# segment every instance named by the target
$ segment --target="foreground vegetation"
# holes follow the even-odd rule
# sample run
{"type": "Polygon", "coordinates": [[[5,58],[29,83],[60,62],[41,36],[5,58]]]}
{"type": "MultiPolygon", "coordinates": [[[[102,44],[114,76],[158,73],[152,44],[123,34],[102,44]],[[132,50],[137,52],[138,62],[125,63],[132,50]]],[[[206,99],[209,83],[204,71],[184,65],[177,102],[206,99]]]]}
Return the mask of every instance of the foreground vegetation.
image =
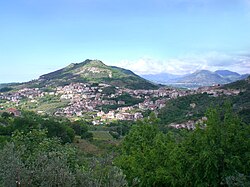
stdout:
{"type": "MultiPolygon", "coordinates": [[[[80,121],[72,122],[66,119],[49,117],[50,116],[39,116],[31,112],[23,112],[22,117],[15,117],[6,113],[2,113],[0,120],[1,121],[0,130],[1,135],[0,138],[0,186],[89,186],[122,186],[127,184],[124,176],[119,168],[115,167],[112,163],[115,154],[111,153],[116,148],[116,144],[111,144],[113,141],[111,134],[107,144],[101,137],[95,141],[96,134],[90,132],[88,123],[84,121],[80,121]]],[[[105,130],[106,134],[109,132],[105,130]]],[[[93,131],[97,134],[97,131],[93,131]]]]}
{"type": "Polygon", "coordinates": [[[159,120],[153,114],[147,119],[136,124],[114,123],[104,128],[100,127],[91,128],[83,121],[73,122],[63,119],[36,116],[31,113],[25,113],[19,118],[2,114],[1,120],[0,179],[0,186],[121,186],[245,186],[250,186],[250,125],[245,123],[236,116],[228,103],[222,107],[210,108],[206,114],[208,120],[202,124],[198,124],[195,130],[191,131],[184,130],[176,131],[169,129],[161,131],[159,127],[159,120]]]}
{"type": "Polygon", "coordinates": [[[198,125],[195,130],[191,132],[184,130],[179,133],[175,133],[169,132],[165,134],[159,131],[155,121],[149,121],[145,124],[143,123],[133,128],[122,144],[122,153],[116,160],[116,164],[122,169],[128,181],[129,185],[148,186],[250,186],[250,136],[250,126],[242,122],[238,117],[234,115],[230,107],[227,106],[223,109],[218,108],[208,110],[207,114],[208,120],[205,124],[198,125]]]}

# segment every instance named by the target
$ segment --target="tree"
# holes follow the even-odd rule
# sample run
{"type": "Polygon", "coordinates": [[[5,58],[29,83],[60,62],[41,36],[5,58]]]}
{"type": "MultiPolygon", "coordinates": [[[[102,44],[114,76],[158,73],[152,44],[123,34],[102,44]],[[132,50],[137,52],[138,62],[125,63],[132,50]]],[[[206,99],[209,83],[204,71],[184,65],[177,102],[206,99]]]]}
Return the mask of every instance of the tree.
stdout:
{"type": "Polygon", "coordinates": [[[100,186],[109,187],[123,187],[128,186],[126,179],[125,181],[125,176],[121,170],[121,169],[113,165],[113,155],[112,154],[108,155],[107,155],[100,158],[91,158],[87,159],[87,167],[82,168],[81,172],[78,170],[77,176],[78,182],[78,186],[85,186],[102,187],[100,186]]]}
{"type": "Polygon", "coordinates": [[[185,139],[180,148],[180,152],[179,157],[180,162],[178,163],[182,169],[179,174],[184,179],[182,185],[185,186],[190,186],[190,184],[197,186],[227,186],[230,184],[244,183],[249,185],[250,159],[250,126],[243,123],[241,121],[233,112],[229,104],[225,104],[223,108],[210,109],[207,113],[208,121],[206,122],[206,126],[199,127],[185,139]]]}
{"type": "Polygon", "coordinates": [[[81,138],[91,140],[93,139],[93,133],[92,133],[88,131],[89,129],[87,123],[89,122],[83,121],[75,121],[77,122],[73,122],[71,125],[71,126],[73,129],[76,135],[82,136],[81,137],[81,138]]]}
{"type": "Polygon", "coordinates": [[[126,176],[126,178],[128,181],[129,185],[150,186],[163,186],[168,183],[165,179],[165,168],[161,166],[163,166],[164,161],[168,156],[168,145],[173,143],[169,140],[170,136],[166,136],[158,130],[157,125],[154,123],[157,121],[154,115],[151,114],[152,118],[143,122],[138,122],[137,126],[133,126],[130,132],[126,137],[122,145],[122,153],[116,160],[117,166],[121,168],[126,176]]]}
{"type": "Polygon", "coordinates": [[[63,186],[67,187],[76,186],[107,186],[112,187],[123,186],[127,186],[127,183],[121,170],[112,165],[113,157],[96,158],[90,159],[82,156],[80,161],[76,149],[67,144],[62,144],[59,138],[48,138],[46,130],[33,130],[29,132],[15,132],[12,137],[11,141],[5,145],[3,149],[0,150],[0,186],[6,187],[23,186],[63,186]]]}
{"type": "Polygon", "coordinates": [[[12,113],[5,112],[4,111],[1,115],[2,118],[7,119],[14,116],[12,113]]]}
{"type": "Polygon", "coordinates": [[[116,92],[116,88],[113,86],[110,86],[102,88],[102,93],[106,95],[109,95],[117,93],[116,92]]]}
{"type": "Polygon", "coordinates": [[[12,138],[12,142],[8,143],[0,152],[0,186],[71,186],[75,184],[75,178],[73,174],[74,169],[76,166],[76,158],[75,160],[76,153],[74,149],[68,146],[62,145],[58,139],[47,138],[46,131],[42,130],[33,130],[27,133],[19,132],[15,133],[12,138]]]}
{"type": "Polygon", "coordinates": [[[142,122],[136,126],[134,126],[122,144],[121,155],[117,158],[115,163],[122,169],[130,185],[143,186],[250,186],[250,135],[250,126],[243,123],[233,112],[229,104],[225,104],[222,108],[213,108],[209,109],[206,115],[208,119],[205,124],[198,125],[194,131],[182,131],[178,134],[173,134],[169,131],[166,135],[159,131],[156,125],[157,119],[152,116],[153,122],[149,120],[142,122]]]}
{"type": "Polygon", "coordinates": [[[48,130],[48,137],[57,137],[61,138],[62,142],[65,143],[69,143],[73,142],[75,134],[74,130],[68,125],[63,122],[59,122],[53,119],[53,118],[51,119],[43,120],[41,124],[42,128],[44,128],[48,130]]]}

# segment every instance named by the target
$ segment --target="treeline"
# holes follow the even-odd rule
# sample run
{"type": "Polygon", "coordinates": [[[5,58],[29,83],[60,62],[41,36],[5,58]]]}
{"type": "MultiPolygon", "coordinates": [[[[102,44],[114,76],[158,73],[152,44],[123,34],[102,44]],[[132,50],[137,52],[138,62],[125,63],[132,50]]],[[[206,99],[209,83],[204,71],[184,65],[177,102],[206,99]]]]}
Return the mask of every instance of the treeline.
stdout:
{"type": "Polygon", "coordinates": [[[58,137],[63,143],[72,143],[76,135],[80,136],[85,139],[91,139],[93,135],[88,131],[89,127],[88,126],[89,122],[81,120],[73,122],[65,118],[59,118],[48,116],[42,116],[38,115],[33,112],[23,111],[21,117],[15,117],[7,112],[3,112],[0,117],[0,143],[4,143],[5,141],[10,139],[11,135],[16,131],[27,133],[33,129],[42,130],[46,130],[48,138],[58,137]]]}

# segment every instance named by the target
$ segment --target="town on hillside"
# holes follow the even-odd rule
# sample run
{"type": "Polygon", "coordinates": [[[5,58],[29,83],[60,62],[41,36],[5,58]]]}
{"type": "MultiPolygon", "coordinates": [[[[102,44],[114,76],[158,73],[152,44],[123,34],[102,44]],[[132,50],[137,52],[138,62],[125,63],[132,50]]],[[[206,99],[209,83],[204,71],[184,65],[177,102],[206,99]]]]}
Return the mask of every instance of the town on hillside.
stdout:
{"type": "MultiPolygon", "coordinates": [[[[69,84],[69,85],[46,89],[42,88],[24,88],[17,91],[13,91],[2,93],[0,95],[0,107],[1,111],[6,111],[15,115],[19,115],[18,109],[31,109],[40,114],[48,114],[58,116],[64,116],[70,118],[89,116],[93,125],[97,125],[109,122],[113,120],[129,120],[134,121],[145,117],[145,111],[157,111],[165,106],[168,100],[180,97],[194,94],[205,93],[209,94],[212,97],[217,97],[221,95],[238,95],[242,90],[223,89],[219,85],[191,90],[178,89],[163,87],[156,90],[135,90],[116,87],[106,84],[74,83],[69,84]],[[40,105],[47,103],[49,107],[51,104],[56,103],[54,110],[45,107],[41,109],[40,105]]],[[[172,124],[173,127],[180,128],[180,125],[176,124],[172,124]]],[[[191,107],[195,107],[195,103],[193,103],[191,107]]],[[[188,128],[192,128],[189,125],[188,128]]]]}

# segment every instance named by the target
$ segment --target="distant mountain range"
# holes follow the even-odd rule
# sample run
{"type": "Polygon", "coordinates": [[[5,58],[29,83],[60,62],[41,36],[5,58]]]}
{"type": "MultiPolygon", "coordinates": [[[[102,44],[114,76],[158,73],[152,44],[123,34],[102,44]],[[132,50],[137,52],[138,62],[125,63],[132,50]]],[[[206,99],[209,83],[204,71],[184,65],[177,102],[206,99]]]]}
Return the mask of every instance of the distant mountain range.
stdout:
{"type": "Polygon", "coordinates": [[[248,74],[241,75],[238,73],[227,70],[218,70],[214,72],[213,72],[206,70],[200,70],[193,73],[184,75],[175,75],[171,74],[163,73],[152,75],[153,74],[147,75],[142,75],[142,77],[148,80],[158,83],[179,87],[195,88],[196,87],[209,86],[217,84],[225,84],[240,80],[247,78],[250,75],[248,74]]]}
{"type": "Polygon", "coordinates": [[[46,87],[50,86],[54,87],[59,86],[63,86],[74,82],[91,83],[104,83],[108,84],[112,86],[127,88],[134,89],[157,89],[159,86],[133,73],[132,71],[125,69],[113,66],[109,66],[105,65],[102,61],[96,60],[90,60],[88,59],[83,62],[79,63],[73,63],[62,69],[40,76],[39,79],[35,80],[19,85],[19,87],[46,87]]]}

